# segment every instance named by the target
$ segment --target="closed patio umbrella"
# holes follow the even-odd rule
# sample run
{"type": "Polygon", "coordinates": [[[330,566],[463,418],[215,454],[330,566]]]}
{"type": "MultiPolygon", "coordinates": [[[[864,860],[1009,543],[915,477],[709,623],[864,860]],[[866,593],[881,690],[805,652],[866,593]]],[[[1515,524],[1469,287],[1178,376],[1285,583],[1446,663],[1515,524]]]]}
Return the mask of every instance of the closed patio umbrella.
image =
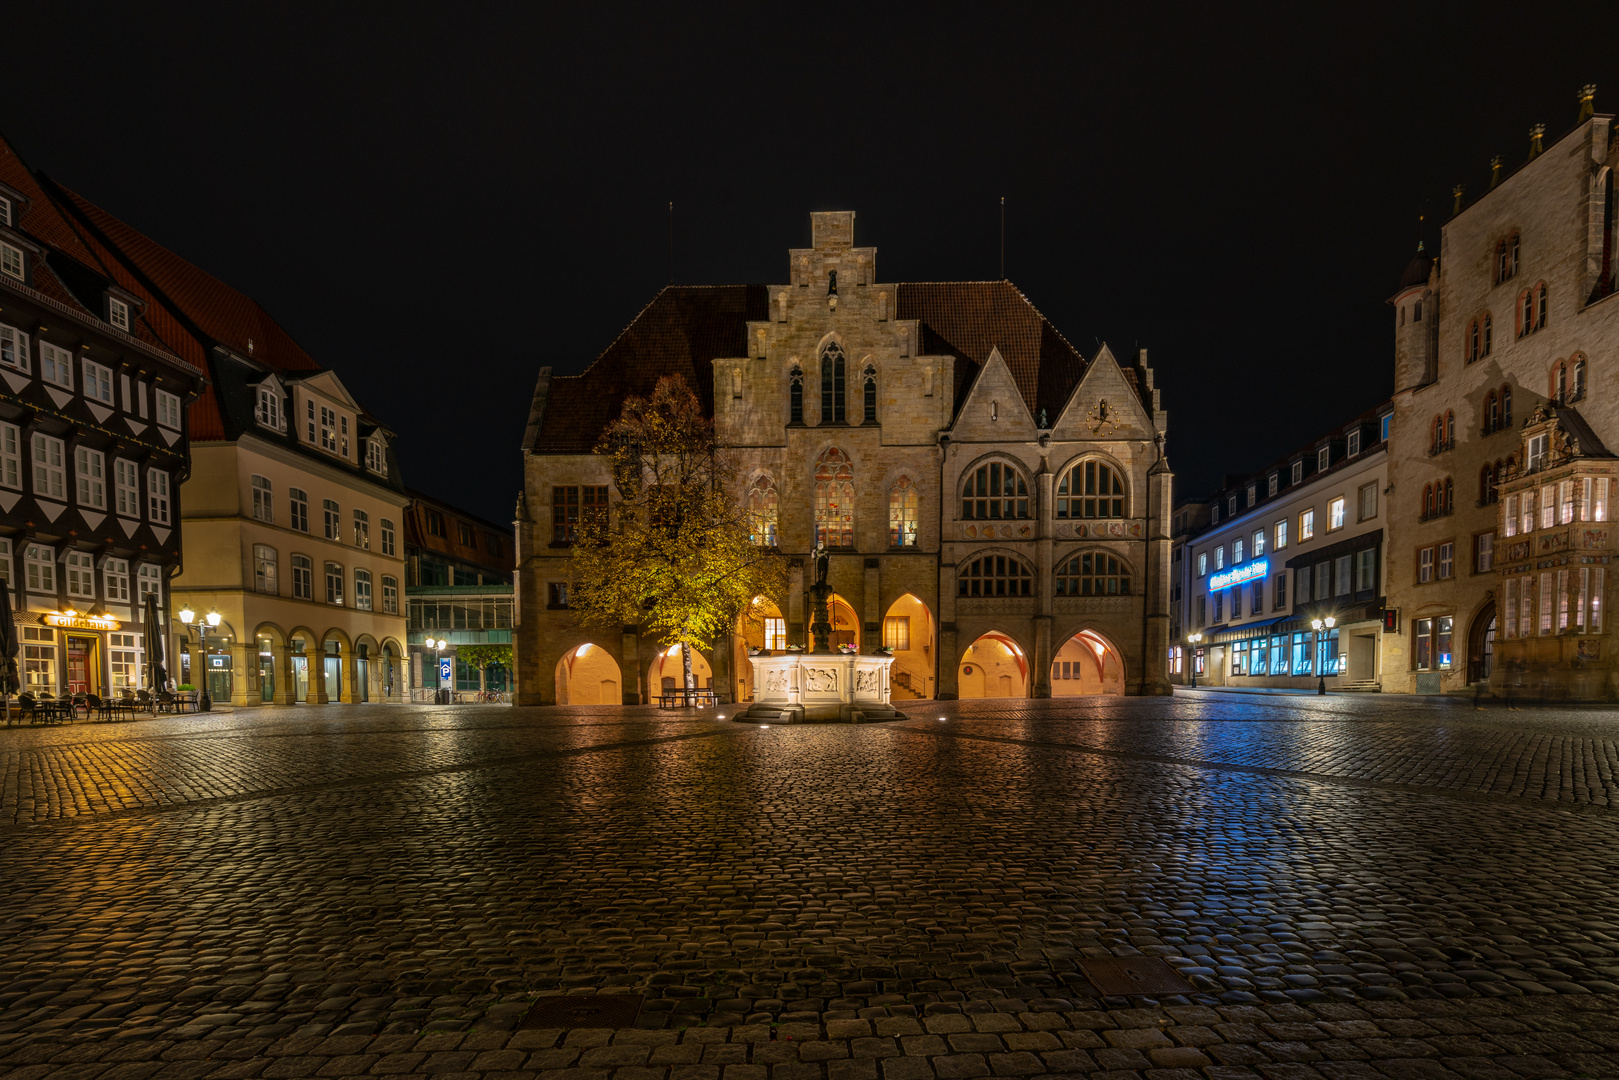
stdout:
{"type": "Polygon", "coordinates": [[[143,643],[145,651],[149,688],[153,696],[155,710],[156,694],[167,687],[168,677],[164,664],[165,652],[163,645],[165,636],[161,622],[155,593],[147,593],[144,602],[144,628],[143,643]]]}
{"type": "Polygon", "coordinates": [[[9,714],[10,695],[18,691],[20,684],[17,661],[19,650],[19,637],[13,619],[9,584],[0,585],[0,694],[5,696],[5,717],[8,725],[10,721],[9,714]]]}

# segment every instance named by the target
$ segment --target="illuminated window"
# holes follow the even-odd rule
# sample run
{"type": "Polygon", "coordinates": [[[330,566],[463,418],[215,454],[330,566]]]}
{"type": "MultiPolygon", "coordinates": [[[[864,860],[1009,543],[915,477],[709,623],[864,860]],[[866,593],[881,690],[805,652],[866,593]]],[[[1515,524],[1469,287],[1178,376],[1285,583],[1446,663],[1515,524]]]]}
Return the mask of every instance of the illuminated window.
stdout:
{"type": "Polygon", "coordinates": [[[1275,522],[1274,533],[1275,539],[1274,548],[1278,550],[1288,547],[1289,538],[1288,534],[1289,528],[1289,522],[1286,518],[1275,522]]]}
{"type": "Polygon", "coordinates": [[[894,651],[907,651],[911,649],[910,616],[886,616],[884,620],[883,633],[883,646],[894,651]]]}
{"type": "Polygon", "coordinates": [[[778,542],[778,494],[772,478],[766,474],[752,480],[748,495],[748,510],[750,521],[750,539],[753,544],[761,546],[776,546],[778,542]]]}
{"type": "Polygon", "coordinates": [[[275,549],[266,545],[253,545],[254,569],[254,591],[271,595],[278,595],[278,556],[275,549]]]}
{"type": "Polygon", "coordinates": [[[902,476],[895,483],[889,492],[889,530],[891,547],[915,547],[918,540],[918,512],[919,502],[918,491],[909,477],[902,476]]]}
{"type": "Polygon", "coordinates": [[[781,650],[786,648],[785,620],[781,618],[766,617],[764,621],[764,648],[772,650],[781,650]]]}
{"type": "Polygon", "coordinates": [[[815,475],[815,539],[818,546],[833,547],[854,547],[853,515],[855,494],[852,462],[846,454],[833,446],[823,453],[817,463],[815,475]]]}
{"type": "Polygon", "coordinates": [[[252,499],[252,519],[268,523],[274,523],[273,504],[273,490],[271,481],[267,478],[259,475],[251,475],[252,499]]]}
{"type": "Polygon", "coordinates": [[[1328,531],[1339,529],[1345,525],[1345,507],[1346,503],[1344,497],[1338,497],[1329,501],[1328,505],[1329,517],[1328,531]]]}
{"type": "Polygon", "coordinates": [[[1313,539],[1315,529],[1313,508],[1303,511],[1300,516],[1299,538],[1301,542],[1313,539]]]}

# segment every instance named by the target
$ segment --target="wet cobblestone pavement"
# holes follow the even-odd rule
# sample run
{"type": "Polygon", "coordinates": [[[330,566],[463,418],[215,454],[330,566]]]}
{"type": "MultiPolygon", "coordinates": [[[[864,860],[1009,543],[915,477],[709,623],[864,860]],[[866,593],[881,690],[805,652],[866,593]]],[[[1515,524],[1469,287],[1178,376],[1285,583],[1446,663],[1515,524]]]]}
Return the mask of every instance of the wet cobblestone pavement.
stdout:
{"type": "Polygon", "coordinates": [[[714,711],[326,706],[0,732],[0,1073],[21,1078],[278,1077],[421,1073],[604,1080],[915,1080],[1074,1075],[1113,1079],[1619,1076],[1619,711],[1474,711],[1472,703],[1372,696],[1272,697],[1184,691],[1173,700],[912,703],[912,719],[883,725],[762,728],[719,721],[714,711]],[[633,1029],[517,1030],[538,996],[595,991],[646,995],[633,1029]],[[1108,956],[1162,956],[1196,986],[1186,998],[1102,998],[1077,961],[1108,956]]]}

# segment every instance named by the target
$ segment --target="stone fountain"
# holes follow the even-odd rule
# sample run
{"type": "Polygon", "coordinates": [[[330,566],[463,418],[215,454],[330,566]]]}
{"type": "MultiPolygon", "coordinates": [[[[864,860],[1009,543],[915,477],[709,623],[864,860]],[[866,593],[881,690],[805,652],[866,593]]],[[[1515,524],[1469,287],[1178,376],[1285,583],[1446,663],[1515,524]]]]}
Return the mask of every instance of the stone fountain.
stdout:
{"type": "Polygon", "coordinates": [[[812,650],[808,653],[793,651],[749,657],[754,671],[754,700],[750,707],[732,718],[739,722],[794,723],[854,723],[902,718],[902,714],[890,704],[890,670],[895,658],[886,654],[859,655],[832,649],[829,599],[833,591],[826,581],[829,559],[824,547],[814,551],[815,581],[810,589],[812,650]]]}

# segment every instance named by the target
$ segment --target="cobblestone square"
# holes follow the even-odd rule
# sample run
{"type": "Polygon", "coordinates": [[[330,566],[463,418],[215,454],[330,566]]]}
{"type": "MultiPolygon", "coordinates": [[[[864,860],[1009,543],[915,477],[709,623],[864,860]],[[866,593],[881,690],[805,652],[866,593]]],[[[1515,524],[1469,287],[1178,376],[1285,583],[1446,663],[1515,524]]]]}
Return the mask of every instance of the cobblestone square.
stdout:
{"type": "Polygon", "coordinates": [[[718,719],[728,710],[333,705],[1,731],[0,1069],[14,1077],[536,1076],[586,1080],[905,1080],[1072,1075],[1119,1079],[1619,1076],[1619,711],[1474,709],[1470,702],[1371,695],[1296,697],[1198,691],[1165,698],[909,703],[909,719],[881,725],[762,727],[718,719]],[[1186,998],[1103,998],[1078,969],[1086,956],[1162,956],[1197,988],[1186,998]],[[519,1029],[538,996],[599,991],[646,998],[633,1029],[519,1029]]]}

